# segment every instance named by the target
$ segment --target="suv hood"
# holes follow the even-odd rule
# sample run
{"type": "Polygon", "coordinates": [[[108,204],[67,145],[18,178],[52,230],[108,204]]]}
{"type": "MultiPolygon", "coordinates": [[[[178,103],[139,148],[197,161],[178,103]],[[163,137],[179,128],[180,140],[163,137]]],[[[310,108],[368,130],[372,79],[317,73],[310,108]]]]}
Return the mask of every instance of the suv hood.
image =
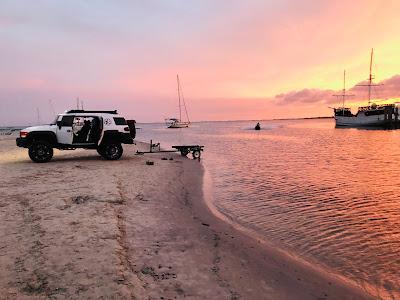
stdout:
{"type": "Polygon", "coordinates": [[[29,132],[36,131],[55,131],[56,125],[41,125],[39,126],[34,126],[25,128],[20,131],[23,131],[29,132]]]}

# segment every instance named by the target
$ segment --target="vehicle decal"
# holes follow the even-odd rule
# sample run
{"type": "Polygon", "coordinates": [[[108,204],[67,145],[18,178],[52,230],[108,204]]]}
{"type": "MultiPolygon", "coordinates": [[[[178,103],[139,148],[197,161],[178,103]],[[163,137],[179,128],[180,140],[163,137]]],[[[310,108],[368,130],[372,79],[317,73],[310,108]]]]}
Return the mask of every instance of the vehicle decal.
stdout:
{"type": "Polygon", "coordinates": [[[104,124],[107,126],[109,126],[113,123],[112,122],[110,118],[105,118],[104,120],[104,124]]]}

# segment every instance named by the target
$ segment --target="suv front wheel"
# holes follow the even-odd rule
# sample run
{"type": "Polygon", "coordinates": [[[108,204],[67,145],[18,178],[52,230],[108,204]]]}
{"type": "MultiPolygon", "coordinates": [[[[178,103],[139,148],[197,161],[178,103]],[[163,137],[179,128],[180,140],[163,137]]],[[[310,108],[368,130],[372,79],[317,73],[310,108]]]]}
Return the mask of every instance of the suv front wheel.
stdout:
{"type": "Polygon", "coordinates": [[[109,142],[105,144],[100,146],[98,150],[97,148],[98,153],[104,158],[108,160],[117,160],[121,157],[123,153],[123,149],[120,143],[114,142],[109,142]]]}
{"type": "Polygon", "coordinates": [[[35,143],[34,141],[30,147],[29,145],[28,152],[30,159],[35,162],[42,163],[50,161],[53,156],[53,149],[50,144],[44,141],[36,141],[35,143]]]}

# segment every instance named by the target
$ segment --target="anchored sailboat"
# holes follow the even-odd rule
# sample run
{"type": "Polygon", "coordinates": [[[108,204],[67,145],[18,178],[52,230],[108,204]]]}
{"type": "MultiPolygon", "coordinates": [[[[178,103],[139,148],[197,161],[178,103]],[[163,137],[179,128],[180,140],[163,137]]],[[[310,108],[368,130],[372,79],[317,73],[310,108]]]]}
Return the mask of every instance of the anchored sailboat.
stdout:
{"type": "Polygon", "coordinates": [[[345,72],[344,75],[344,86],[342,95],[334,95],[336,96],[343,97],[343,107],[334,108],[334,117],[336,122],[336,126],[362,127],[365,126],[385,126],[391,123],[392,120],[398,118],[398,108],[393,104],[378,105],[374,103],[371,104],[371,88],[381,85],[373,83],[374,77],[372,73],[373,55],[374,53],[372,48],[370,62],[370,72],[367,84],[360,84],[356,86],[368,86],[368,106],[358,108],[358,112],[354,115],[352,113],[350,108],[344,107],[345,98],[353,95],[346,95],[345,82],[345,72]]]}
{"type": "Polygon", "coordinates": [[[170,118],[165,120],[166,124],[168,128],[185,128],[189,127],[190,123],[185,101],[180,84],[179,75],[177,75],[178,96],[179,108],[179,119],[177,118],[170,118]],[[186,121],[182,121],[182,107],[183,105],[186,117],[186,121]]]}

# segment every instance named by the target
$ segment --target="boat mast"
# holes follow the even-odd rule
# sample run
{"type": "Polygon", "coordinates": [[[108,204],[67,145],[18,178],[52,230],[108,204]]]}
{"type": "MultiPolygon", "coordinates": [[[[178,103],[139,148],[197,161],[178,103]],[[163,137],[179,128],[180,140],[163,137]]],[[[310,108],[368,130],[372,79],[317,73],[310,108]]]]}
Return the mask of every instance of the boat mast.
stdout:
{"type": "Polygon", "coordinates": [[[51,99],[49,99],[49,104],[53,115],[56,116],[56,114],[53,103],[51,99]]]}
{"type": "Polygon", "coordinates": [[[180,89],[181,95],[181,97],[185,111],[186,119],[187,119],[187,123],[190,123],[188,112],[187,110],[185,98],[183,93],[182,86],[180,89]]]}
{"type": "Polygon", "coordinates": [[[183,96],[183,95],[182,93],[183,105],[184,103],[185,112],[188,124],[189,122],[190,124],[190,122],[188,114],[186,105],[185,100],[183,96]]]}
{"type": "Polygon", "coordinates": [[[343,85],[342,94],[336,95],[332,95],[334,96],[343,98],[342,99],[342,108],[343,116],[345,109],[344,111],[345,105],[344,107],[345,102],[345,98],[347,97],[351,97],[355,95],[352,95],[346,94],[346,70],[344,70],[343,77],[343,85]]]}
{"type": "MultiPolygon", "coordinates": [[[[343,91],[342,95],[343,99],[342,100],[342,105],[344,109],[345,98],[346,96],[346,70],[344,70],[343,81],[343,91]]],[[[344,110],[343,111],[344,113],[344,110]]]]}
{"type": "Polygon", "coordinates": [[[371,102],[371,88],[375,86],[379,86],[383,84],[374,84],[373,81],[375,78],[373,74],[372,75],[372,71],[373,57],[374,51],[373,47],[371,51],[370,64],[370,70],[369,74],[368,83],[366,84],[359,84],[356,86],[367,86],[368,88],[368,106],[370,106],[371,102]]]}
{"type": "Polygon", "coordinates": [[[179,76],[177,73],[177,79],[178,91],[179,107],[179,122],[181,122],[181,98],[180,85],[179,76]]]}
{"type": "Polygon", "coordinates": [[[369,86],[368,93],[368,106],[370,106],[371,98],[371,89],[373,77],[372,74],[372,70],[373,54],[373,49],[372,47],[370,62],[370,68],[369,79],[369,83],[368,88],[369,86]]]}

